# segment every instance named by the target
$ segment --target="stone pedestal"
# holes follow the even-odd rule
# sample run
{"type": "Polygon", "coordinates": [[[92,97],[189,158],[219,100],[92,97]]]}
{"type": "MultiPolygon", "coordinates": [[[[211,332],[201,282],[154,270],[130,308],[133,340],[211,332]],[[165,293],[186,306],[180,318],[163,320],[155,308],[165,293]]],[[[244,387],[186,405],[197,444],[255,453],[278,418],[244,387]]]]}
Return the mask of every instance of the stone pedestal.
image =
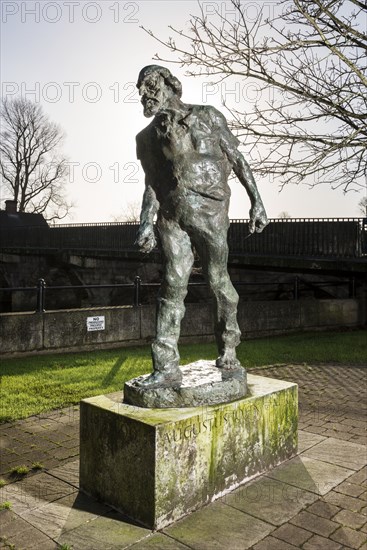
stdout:
{"type": "Polygon", "coordinates": [[[149,409],[137,407],[122,403],[122,396],[99,396],[81,401],[80,486],[83,491],[116,508],[149,528],[160,529],[232,490],[251,477],[266,471],[294,455],[297,449],[297,428],[298,412],[297,385],[291,383],[248,374],[248,397],[224,404],[191,408],[149,409]]]}

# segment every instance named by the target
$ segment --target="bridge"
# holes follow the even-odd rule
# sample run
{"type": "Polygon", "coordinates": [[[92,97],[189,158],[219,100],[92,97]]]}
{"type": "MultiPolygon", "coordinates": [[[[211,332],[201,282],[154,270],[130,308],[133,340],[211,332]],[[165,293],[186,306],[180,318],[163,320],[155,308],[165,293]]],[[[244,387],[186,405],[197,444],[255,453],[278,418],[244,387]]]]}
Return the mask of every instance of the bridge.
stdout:
{"type": "MultiPolygon", "coordinates": [[[[229,263],[241,267],[252,267],[258,269],[305,270],[322,270],[333,272],[363,273],[367,271],[367,218],[291,218],[289,219],[271,219],[265,230],[260,234],[250,234],[248,230],[248,220],[231,220],[228,238],[230,252],[229,263]]],[[[138,251],[134,243],[138,227],[137,223],[114,223],[76,224],[6,228],[0,228],[0,252],[7,253],[61,255],[65,258],[70,255],[102,257],[123,257],[127,260],[153,261],[159,259],[159,249],[151,256],[146,257],[138,251]]]]}

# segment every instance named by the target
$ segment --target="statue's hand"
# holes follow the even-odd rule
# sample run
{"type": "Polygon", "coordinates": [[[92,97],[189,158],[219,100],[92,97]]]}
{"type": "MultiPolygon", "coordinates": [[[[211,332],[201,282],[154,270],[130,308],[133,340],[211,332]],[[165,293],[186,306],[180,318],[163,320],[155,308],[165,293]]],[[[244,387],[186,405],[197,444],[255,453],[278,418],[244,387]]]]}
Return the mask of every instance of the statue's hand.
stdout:
{"type": "Polygon", "coordinates": [[[268,221],[266,213],[263,205],[261,201],[256,201],[250,210],[250,215],[249,230],[252,235],[255,231],[259,233],[264,229],[269,222],[268,221]]]}
{"type": "Polygon", "coordinates": [[[135,244],[139,246],[141,252],[146,253],[150,253],[156,246],[156,240],[153,225],[144,223],[140,225],[135,243],[135,244]]]}

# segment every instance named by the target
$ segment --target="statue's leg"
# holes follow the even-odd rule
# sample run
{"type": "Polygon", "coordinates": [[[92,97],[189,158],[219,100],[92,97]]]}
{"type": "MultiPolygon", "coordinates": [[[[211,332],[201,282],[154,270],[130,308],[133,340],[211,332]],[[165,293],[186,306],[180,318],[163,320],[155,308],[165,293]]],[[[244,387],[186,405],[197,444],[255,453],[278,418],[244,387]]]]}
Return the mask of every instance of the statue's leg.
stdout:
{"type": "Polygon", "coordinates": [[[214,312],[215,334],[219,355],[216,363],[218,367],[236,370],[240,365],[236,357],[236,348],[240,342],[240,332],[237,320],[238,295],[230,280],[227,267],[228,257],[228,247],[227,240],[228,222],[225,213],[213,211],[211,216],[206,219],[205,225],[201,224],[193,237],[193,241],[201,259],[203,270],[214,298],[214,312]]]}
{"type": "Polygon", "coordinates": [[[181,321],[185,313],[184,301],[187,291],[188,282],[194,259],[190,240],[188,236],[174,220],[159,220],[159,230],[164,258],[164,273],[157,304],[156,329],[156,335],[152,347],[153,367],[154,371],[152,378],[163,383],[167,380],[169,386],[172,381],[178,383],[182,377],[179,367],[179,355],[177,343],[179,338],[181,321]]]}
{"type": "Polygon", "coordinates": [[[208,246],[207,262],[206,269],[208,282],[214,297],[214,312],[215,334],[219,355],[216,366],[224,368],[236,368],[240,365],[236,357],[236,348],[240,342],[240,331],[238,326],[237,317],[238,295],[231,282],[228,272],[227,265],[228,255],[227,234],[220,236],[224,238],[224,242],[218,246],[210,244],[208,246]]]}

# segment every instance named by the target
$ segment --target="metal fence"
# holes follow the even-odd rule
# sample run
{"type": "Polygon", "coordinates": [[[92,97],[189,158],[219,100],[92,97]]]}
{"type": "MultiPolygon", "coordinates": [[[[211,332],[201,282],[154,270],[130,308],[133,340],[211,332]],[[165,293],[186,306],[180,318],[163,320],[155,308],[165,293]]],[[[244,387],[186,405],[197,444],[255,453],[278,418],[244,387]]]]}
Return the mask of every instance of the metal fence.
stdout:
{"type": "MultiPolygon", "coordinates": [[[[128,295],[131,299],[123,301],[120,305],[132,305],[136,307],[141,306],[143,289],[150,289],[159,287],[161,283],[146,283],[142,282],[140,277],[136,276],[133,282],[121,284],[77,285],[48,286],[44,279],[39,279],[36,286],[28,287],[8,287],[0,288],[0,296],[7,295],[11,301],[12,294],[17,292],[29,295],[28,304],[36,303],[36,307],[30,306],[21,311],[36,311],[43,314],[47,309],[47,296],[50,292],[75,291],[83,290],[128,289],[128,295]]],[[[302,292],[311,285],[298,276],[290,277],[288,281],[254,282],[246,282],[234,281],[233,284],[238,290],[242,287],[278,287],[287,288],[293,300],[297,300],[302,297],[302,292]]],[[[321,289],[324,287],[339,286],[347,286],[348,290],[348,296],[353,299],[356,295],[356,282],[354,277],[344,281],[324,281],[312,282],[313,287],[321,289]]],[[[203,282],[189,282],[188,286],[189,290],[195,287],[207,287],[207,283],[203,282]]],[[[100,304],[92,306],[95,307],[102,307],[106,306],[102,299],[100,304]]],[[[65,309],[65,307],[54,307],[51,309],[65,309]]]]}
{"type": "Polygon", "coordinates": [[[340,218],[336,219],[280,219],[272,220],[262,233],[246,238],[248,233],[247,225],[239,220],[232,220],[229,232],[229,241],[231,252],[239,254],[260,254],[276,256],[332,257],[337,258],[358,258],[363,255],[365,234],[365,229],[362,219],[340,218]]]}
{"type": "MultiPolygon", "coordinates": [[[[310,218],[293,218],[289,219],[271,219],[269,224],[262,233],[250,235],[248,229],[248,220],[231,220],[228,238],[230,253],[235,254],[278,256],[290,256],[348,258],[361,258],[367,254],[367,218],[332,218],[328,219],[310,218]]],[[[101,223],[99,224],[74,224],[45,227],[0,228],[0,249],[56,250],[83,251],[138,251],[134,243],[139,224],[131,223],[101,223]]]]}

